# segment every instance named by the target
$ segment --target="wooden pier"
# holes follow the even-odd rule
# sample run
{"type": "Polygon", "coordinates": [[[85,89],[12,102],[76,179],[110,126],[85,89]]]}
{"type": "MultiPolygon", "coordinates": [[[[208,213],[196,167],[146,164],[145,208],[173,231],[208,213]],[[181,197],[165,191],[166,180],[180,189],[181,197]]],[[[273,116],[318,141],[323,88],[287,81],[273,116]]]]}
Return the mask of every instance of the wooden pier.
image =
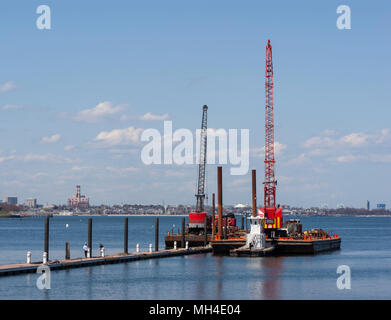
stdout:
{"type": "MultiPolygon", "coordinates": [[[[169,257],[208,253],[212,251],[212,249],[209,245],[205,247],[192,247],[187,249],[183,248],[164,250],[149,252],[143,252],[126,254],[124,253],[113,255],[108,255],[104,257],[80,258],[65,260],[59,260],[49,261],[45,266],[49,266],[51,271],[74,268],[87,267],[99,265],[112,264],[136,261],[141,260],[162,258],[169,257]]],[[[36,273],[39,266],[44,266],[42,262],[35,262],[28,264],[18,264],[4,265],[0,266],[0,276],[6,276],[27,273],[36,273]]]]}

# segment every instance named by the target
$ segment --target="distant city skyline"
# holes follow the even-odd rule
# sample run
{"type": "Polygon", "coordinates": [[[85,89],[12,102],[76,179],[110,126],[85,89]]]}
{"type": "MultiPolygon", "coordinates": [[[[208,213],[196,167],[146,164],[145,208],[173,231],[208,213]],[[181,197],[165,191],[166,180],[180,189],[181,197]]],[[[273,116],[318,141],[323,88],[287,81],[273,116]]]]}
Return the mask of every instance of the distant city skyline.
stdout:
{"type": "MultiPolygon", "coordinates": [[[[344,1],[352,10],[352,30],[339,30],[336,26],[338,1],[298,1],[281,4],[261,1],[192,1],[147,2],[119,1],[112,5],[90,1],[46,1],[51,10],[51,30],[38,30],[36,24],[38,2],[17,3],[7,0],[0,5],[0,34],[5,45],[0,53],[2,64],[0,75],[0,198],[15,196],[24,200],[32,198],[43,204],[65,204],[74,193],[75,185],[81,185],[91,205],[131,203],[158,204],[194,204],[195,200],[197,165],[144,165],[140,155],[143,145],[139,138],[144,129],[154,128],[163,133],[163,122],[171,119],[174,129],[185,128],[194,131],[200,127],[202,105],[208,104],[208,127],[215,129],[250,129],[250,171],[244,176],[229,175],[229,166],[223,166],[223,204],[251,203],[251,169],[257,169],[258,205],[263,204],[264,87],[265,46],[269,38],[273,47],[276,142],[277,203],[306,207],[326,205],[334,208],[342,204],[365,209],[368,198],[372,205],[391,202],[388,183],[391,179],[390,72],[391,45],[388,32],[391,26],[391,5],[388,1],[368,2],[344,1]]],[[[207,167],[207,193],[216,192],[216,164],[207,167]]]]}

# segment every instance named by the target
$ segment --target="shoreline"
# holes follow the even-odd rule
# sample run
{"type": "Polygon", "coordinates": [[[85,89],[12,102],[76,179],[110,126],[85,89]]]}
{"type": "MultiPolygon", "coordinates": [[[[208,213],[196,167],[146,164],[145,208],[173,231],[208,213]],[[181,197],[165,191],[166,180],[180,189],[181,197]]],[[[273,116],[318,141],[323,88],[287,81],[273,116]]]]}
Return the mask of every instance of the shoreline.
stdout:
{"type": "MultiPolygon", "coordinates": [[[[83,216],[88,217],[132,217],[132,216],[137,217],[188,217],[188,214],[174,214],[176,215],[168,214],[97,214],[85,213],[87,214],[80,213],[69,215],[63,215],[55,213],[44,214],[30,213],[21,213],[19,212],[15,213],[11,213],[4,215],[0,215],[0,218],[19,218],[16,216],[20,216],[20,218],[31,217],[43,217],[47,216],[60,217],[70,217],[74,216],[83,217],[83,216]]],[[[373,218],[383,217],[391,217],[391,215],[372,215],[365,214],[361,215],[284,215],[283,217],[286,219],[298,218],[309,217],[362,217],[368,218],[375,217],[373,218]]],[[[237,216],[242,216],[241,214],[237,216]]]]}

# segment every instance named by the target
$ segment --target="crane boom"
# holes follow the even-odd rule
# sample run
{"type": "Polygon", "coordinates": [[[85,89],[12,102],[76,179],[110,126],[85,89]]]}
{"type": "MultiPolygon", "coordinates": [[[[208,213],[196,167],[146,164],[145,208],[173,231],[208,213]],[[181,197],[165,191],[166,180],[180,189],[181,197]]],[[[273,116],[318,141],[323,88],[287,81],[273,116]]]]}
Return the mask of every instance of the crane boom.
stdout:
{"type": "Polygon", "coordinates": [[[266,57],[265,80],[265,161],[265,171],[264,194],[264,208],[275,208],[276,206],[275,200],[276,190],[276,184],[274,172],[275,167],[274,150],[274,119],[273,82],[272,47],[269,39],[266,48],[266,57]]]}
{"type": "Polygon", "coordinates": [[[272,47],[269,39],[266,48],[265,84],[265,161],[264,159],[265,167],[264,194],[264,208],[260,209],[264,218],[264,230],[272,232],[268,235],[274,237],[276,234],[275,230],[282,227],[282,209],[278,206],[276,209],[276,188],[277,182],[275,178],[275,168],[274,145],[274,91],[273,72],[272,47]]]}
{"type": "Polygon", "coordinates": [[[205,175],[206,165],[207,143],[207,112],[208,108],[207,105],[203,105],[203,110],[201,126],[200,151],[200,156],[199,161],[200,159],[198,170],[198,179],[196,199],[196,212],[204,212],[205,184],[205,175]]]}

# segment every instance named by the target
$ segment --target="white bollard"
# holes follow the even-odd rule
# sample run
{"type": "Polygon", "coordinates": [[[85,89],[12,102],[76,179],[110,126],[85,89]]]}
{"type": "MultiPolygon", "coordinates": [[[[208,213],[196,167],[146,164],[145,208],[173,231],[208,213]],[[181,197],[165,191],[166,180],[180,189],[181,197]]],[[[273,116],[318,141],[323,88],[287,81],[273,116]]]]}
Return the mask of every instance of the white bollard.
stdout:
{"type": "Polygon", "coordinates": [[[44,252],[43,255],[43,264],[47,264],[47,252],[44,252]]]}
{"type": "Polygon", "coordinates": [[[89,247],[87,250],[87,258],[91,258],[91,251],[89,247]]]}
{"type": "Polygon", "coordinates": [[[188,247],[189,243],[190,242],[186,241],[186,249],[190,248],[188,247]]]}
{"type": "Polygon", "coordinates": [[[177,241],[174,241],[174,250],[178,249],[177,248],[177,241]]]}
{"type": "Polygon", "coordinates": [[[152,244],[149,244],[149,252],[152,252],[152,244]]]}
{"type": "Polygon", "coordinates": [[[27,264],[31,264],[31,253],[29,250],[27,253],[27,264]]]}
{"type": "Polygon", "coordinates": [[[139,253],[140,251],[140,245],[141,244],[137,243],[136,248],[136,252],[139,253]]]}
{"type": "Polygon", "coordinates": [[[100,250],[101,256],[101,257],[105,257],[105,250],[103,246],[100,250]]]}

